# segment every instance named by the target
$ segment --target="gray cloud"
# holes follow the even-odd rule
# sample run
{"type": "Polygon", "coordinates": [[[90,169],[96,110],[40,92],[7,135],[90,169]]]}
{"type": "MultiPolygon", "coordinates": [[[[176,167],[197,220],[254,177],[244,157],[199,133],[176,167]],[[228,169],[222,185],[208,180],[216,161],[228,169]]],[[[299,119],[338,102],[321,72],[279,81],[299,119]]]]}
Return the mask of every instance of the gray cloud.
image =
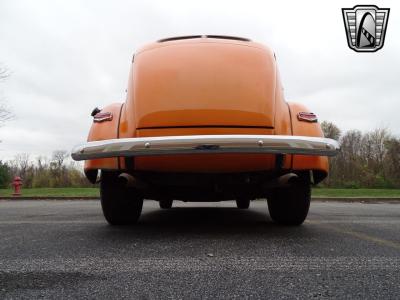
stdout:
{"type": "Polygon", "coordinates": [[[286,97],[290,101],[299,101],[309,106],[320,118],[335,122],[343,129],[369,130],[377,126],[388,126],[395,134],[400,134],[400,119],[397,112],[400,90],[399,78],[400,62],[400,40],[396,37],[400,32],[399,4],[394,1],[379,1],[378,6],[391,8],[388,30],[384,48],[376,53],[355,53],[347,47],[341,12],[341,8],[351,6],[348,1],[333,1],[322,5],[320,1],[281,2],[251,1],[204,1],[198,2],[176,1],[18,1],[5,0],[0,2],[0,61],[12,71],[12,75],[0,88],[18,118],[0,129],[0,159],[11,159],[16,153],[29,152],[34,156],[42,154],[49,155],[55,149],[69,149],[75,144],[85,140],[91,122],[89,114],[93,107],[123,101],[132,53],[146,43],[168,36],[209,33],[244,36],[269,45],[276,52],[286,97]]]}

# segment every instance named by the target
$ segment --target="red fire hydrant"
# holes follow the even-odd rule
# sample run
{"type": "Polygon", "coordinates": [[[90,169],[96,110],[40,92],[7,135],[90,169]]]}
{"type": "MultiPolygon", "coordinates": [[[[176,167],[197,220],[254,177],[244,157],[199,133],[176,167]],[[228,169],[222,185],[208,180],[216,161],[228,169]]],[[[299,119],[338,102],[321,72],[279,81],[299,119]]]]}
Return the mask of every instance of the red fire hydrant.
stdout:
{"type": "Polygon", "coordinates": [[[13,180],[12,185],[14,189],[14,191],[12,195],[15,196],[20,196],[21,194],[22,179],[19,176],[15,176],[13,180]]]}

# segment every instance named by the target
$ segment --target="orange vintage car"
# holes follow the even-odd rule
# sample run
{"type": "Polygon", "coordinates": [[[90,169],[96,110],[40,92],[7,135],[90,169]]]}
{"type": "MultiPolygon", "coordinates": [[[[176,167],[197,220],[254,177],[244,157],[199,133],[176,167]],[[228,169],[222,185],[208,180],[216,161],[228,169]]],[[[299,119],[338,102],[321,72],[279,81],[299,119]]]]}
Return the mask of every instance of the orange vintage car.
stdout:
{"type": "Polygon", "coordinates": [[[84,172],[91,182],[96,182],[100,170],[101,204],[105,218],[112,225],[131,224],[137,222],[142,210],[143,199],[158,200],[161,208],[171,208],[173,200],[192,201],[212,201],[235,200],[238,208],[248,208],[251,200],[266,197],[271,218],[279,224],[300,225],[306,218],[310,206],[311,185],[321,182],[328,174],[328,156],[334,156],[339,150],[338,142],[324,137],[316,116],[305,105],[285,101],[274,52],[266,46],[238,37],[208,35],[167,38],[148,45],[137,51],[132,62],[125,102],[112,104],[92,112],[93,122],[88,138],[88,142],[77,146],[71,151],[74,160],[85,160],[84,172]]]}

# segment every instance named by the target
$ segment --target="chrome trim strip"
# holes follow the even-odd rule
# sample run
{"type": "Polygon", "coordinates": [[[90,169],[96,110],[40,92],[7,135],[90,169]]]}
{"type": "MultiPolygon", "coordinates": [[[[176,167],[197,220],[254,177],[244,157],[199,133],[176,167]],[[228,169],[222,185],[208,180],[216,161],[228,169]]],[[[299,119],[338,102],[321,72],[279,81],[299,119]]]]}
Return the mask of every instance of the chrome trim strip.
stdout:
{"type": "Polygon", "coordinates": [[[262,153],[285,154],[295,154],[325,156],[335,156],[340,149],[338,142],[332,139],[317,137],[276,135],[192,135],[190,136],[171,136],[115,139],[89,142],[76,146],[72,151],[71,155],[74,160],[83,160],[99,158],[145,156],[187,154],[212,153],[262,153]]]}

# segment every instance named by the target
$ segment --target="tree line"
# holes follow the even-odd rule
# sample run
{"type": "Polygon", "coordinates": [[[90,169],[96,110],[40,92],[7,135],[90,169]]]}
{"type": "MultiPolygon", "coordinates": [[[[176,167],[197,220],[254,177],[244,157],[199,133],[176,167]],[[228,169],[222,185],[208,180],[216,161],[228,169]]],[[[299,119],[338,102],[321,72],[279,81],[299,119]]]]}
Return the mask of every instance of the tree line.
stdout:
{"type": "Polygon", "coordinates": [[[87,187],[92,186],[88,181],[77,163],[73,162],[65,163],[69,152],[62,150],[54,151],[50,159],[46,157],[40,156],[33,161],[28,154],[17,154],[13,160],[6,162],[0,161],[0,188],[9,188],[15,175],[21,177],[23,181],[23,187],[27,188],[48,187],[87,187]]]}
{"type": "MultiPolygon", "coordinates": [[[[400,139],[392,135],[388,129],[379,128],[364,133],[359,130],[350,130],[344,133],[333,123],[324,121],[321,126],[325,136],[339,141],[342,149],[337,156],[330,159],[330,170],[328,178],[321,185],[326,187],[347,188],[400,188],[400,139]]],[[[35,160],[31,160],[29,154],[17,154],[13,160],[5,162],[0,160],[0,188],[9,187],[14,176],[20,176],[23,180],[23,187],[87,187],[92,185],[86,179],[79,164],[72,162],[67,163],[68,151],[58,150],[53,152],[51,158],[39,156],[35,160]]]]}
{"type": "Polygon", "coordinates": [[[337,156],[330,159],[330,170],[328,178],[323,183],[324,186],[334,187],[373,188],[400,188],[400,139],[392,134],[387,128],[377,128],[369,132],[363,133],[359,130],[350,130],[344,133],[333,123],[324,121],[321,124],[325,137],[332,138],[340,142],[341,150],[337,156]]]}

